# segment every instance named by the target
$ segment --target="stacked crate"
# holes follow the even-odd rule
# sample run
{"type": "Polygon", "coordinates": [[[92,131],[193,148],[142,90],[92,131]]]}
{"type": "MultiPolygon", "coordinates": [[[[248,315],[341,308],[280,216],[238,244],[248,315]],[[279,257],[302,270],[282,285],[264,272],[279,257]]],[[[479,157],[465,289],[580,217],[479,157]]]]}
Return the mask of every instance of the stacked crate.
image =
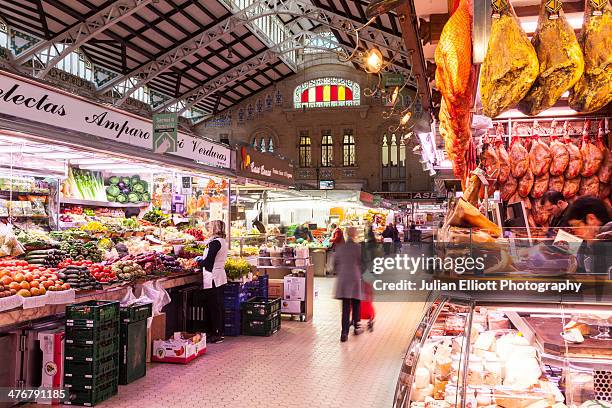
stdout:
{"type": "Polygon", "coordinates": [[[241,303],[247,299],[247,295],[244,291],[244,287],[242,284],[235,282],[228,282],[224,287],[224,335],[229,336],[240,336],[240,309],[241,303]]]}
{"type": "Polygon", "coordinates": [[[269,336],[280,330],[281,323],[280,314],[281,303],[279,298],[253,297],[242,304],[242,334],[252,336],[269,336]]]}
{"type": "Polygon", "coordinates": [[[147,336],[147,320],[152,314],[152,303],[132,305],[120,308],[120,348],[119,371],[119,384],[124,385],[128,384],[146,375],[146,358],[147,336]]]}
{"type": "Polygon", "coordinates": [[[68,305],[66,309],[66,321],[64,359],[64,386],[67,390],[68,394],[64,404],[92,406],[104,401],[117,393],[119,368],[119,302],[113,301],[89,301],[80,304],[68,305]]]}

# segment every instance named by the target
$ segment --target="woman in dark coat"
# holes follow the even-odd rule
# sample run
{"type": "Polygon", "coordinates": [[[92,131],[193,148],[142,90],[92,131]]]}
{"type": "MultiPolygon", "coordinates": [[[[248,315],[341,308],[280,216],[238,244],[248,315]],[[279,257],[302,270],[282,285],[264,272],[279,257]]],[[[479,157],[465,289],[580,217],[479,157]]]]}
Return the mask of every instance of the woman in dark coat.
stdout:
{"type": "Polygon", "coordinates": [[[361,290],[361,245],[355,242],[357,231],[355,227],[351,227],[346,229],[346,242],[338,246],[335,253],[334,264],[337,277],[335,293],[335,297],[342,300],[342,321],[341,342],[347,342],[351,320],[355,328],[354,334],[359,336],[363,331],[360,326],[360,300],[362,295],[361,290]]]}

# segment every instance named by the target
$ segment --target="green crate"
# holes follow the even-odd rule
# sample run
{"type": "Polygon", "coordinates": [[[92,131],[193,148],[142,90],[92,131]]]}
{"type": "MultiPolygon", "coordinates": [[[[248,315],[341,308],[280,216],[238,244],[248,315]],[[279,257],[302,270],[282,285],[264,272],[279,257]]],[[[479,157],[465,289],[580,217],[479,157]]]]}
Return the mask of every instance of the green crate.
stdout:
{"type": "Polygon", "coordinates": [[[113,380],[95,387],[93,389],[73,388],[68,389],[68,396],[62,403],[66,405],[72,405],[93,406],[117,394],[118,389],[117,378],[114,378],[113,380]]]}
{"type": "Polygon", "coordinates": [[[120,320],[122,323],[133,322],[142,320],[146,320],[147,318],[152,316],[152,303],[148,303],[144,304],[122,307],[120,307],[120,320]]]}
{"type": "Polygon", "coordinates": [[[94,327],[89,325],[71,324],[67,324],[65,328],[65,344],[92,344],[102,342],[111,339],[119,338],[119,325],[117,321],[109,321],[100,326],[94,327]]]}
{"type": "Polygon", "coordinates": [[[118,368],[119,364],[119,356],[115,354],[101,359],[97,361],[82,361],[66,360],[64,367],[64,377],[67,378],[79,377],[88,378],[94,378],[107,373],[118,368]]]}
{"type": "Polygon", "coordinates": [[[92,377],[88,377],[76,376],[68,377],[64,376],[64,388],[69,389],[88,390],[92,390],[101,385],[103,385],[113,381],[117,382],[119,372],[117,367],[116,367],[109,372],[92,377]]]}
{"type": "Polygon", "coordinates": [[[280,298],[275,298],[253,297],[248,300],[242,304],[243,318],[256,317],[263,317],[272,315],[281,309],[281,303],[280,298]]]}
{"type": "Polygon", "coordinates": [[[119,349],[119,339],[115,338],[102,342],[91,344],[66,344],[64,350],[65,360],[70,361],[97,361],[104,358],[118,353],[119,349]]]}
{"type": "Polygon", "coordinates": [[[119,318],[119,301],[102,301],[92,300],[85,302],[66,306],[66,323],[74,325],[78,324],[98,326],[109,321],[113,321],[119,318]]]}
{"type": "Polygon", "coordinates": [[[146,360],[147,338],[147,324],[146,320],[139,321],[121,324],[120,336],[119,385],[126,385],[146,375],[146,360]]]}
{"type": "Polygon", "coordinates": [[[280,330],[281,325],[280,310],[267,317],[263,319],[245,319],[243,315],[242,324],[242,334],[248,336],[270,336],[280,330]]]}

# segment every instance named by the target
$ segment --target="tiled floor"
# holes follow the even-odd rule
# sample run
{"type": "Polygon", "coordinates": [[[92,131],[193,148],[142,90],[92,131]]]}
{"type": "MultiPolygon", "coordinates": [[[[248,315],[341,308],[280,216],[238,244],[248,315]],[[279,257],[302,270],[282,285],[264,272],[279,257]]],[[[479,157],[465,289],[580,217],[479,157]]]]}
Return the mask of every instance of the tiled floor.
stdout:
{"type": "Polygon", "coordinates": [[[315,304],[314,319],[307,323],[283,320],[281,331],[269,338],[248,337],[226,338],[225,343],[209,345],[207,354],[187,365],[155,364],[148,367],[147,376],[127,386],[120,386],[118,395],[98,406],[115,408],[194,407],[236,408],[241,407],[258,408],[278,406],[283,408],[312,407],[356,408],[363,407],[391,407],[394,390],[402,359],[413,329],[421,314],[422,303],[395,303],[383,302],[375,304],[377,316],[374,332],[356,336],[351,335],[347,343],[340,343],[340,320],[339,301],[332,299],[333,278],[317,278],[315,283],[318,294],[315,304]]]}

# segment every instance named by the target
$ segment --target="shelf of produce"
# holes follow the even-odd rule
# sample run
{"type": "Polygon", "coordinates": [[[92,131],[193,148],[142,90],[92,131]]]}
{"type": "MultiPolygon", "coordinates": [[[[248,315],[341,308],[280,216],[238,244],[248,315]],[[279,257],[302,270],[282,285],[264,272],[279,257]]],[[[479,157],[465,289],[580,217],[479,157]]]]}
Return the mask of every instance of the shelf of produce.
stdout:
{"type": "Polygon", "coordinates": [[[21,219],[25,218],[30,219],[40,219],[45,220],[49,218],[49,216],[44,216],[24,215],[1,215],[0,217],[5,218],[9,218],[9,217],[13,218],[17,218],[21,219]]]}
{"type": "MultiPolygon", "coordinates": [[[[12,330],[19,327],[27,322],[42,319],[51,316],[60,315],[64,313],[65,309],[65,305],[47,305],[42,307],[27,309],[18,308],[2,312],[0,312],[0,333],[12,330]]],[[[125,285],[112,287],[104,289],[82,293],[77,292],[75,302],[79,303],[90,300],[120,300],[126,295],[128,290],[135,284],[126,283],[125,285]]],[[[168,277],[162,277],[158,279],[162,286],[166,289],[201,282],[202,277],[200,273],[184,273],[175,275],[168,277]]]]}
{"type": "Polygon", "coordinates": [[[42,191],[33,192],[21,191],[0,190],[0,195],[11,195],[9,194],[17,195],[30,195],[47,196],[50,194],[49,191],[44,192],[42,191]]]}
{"type": "Polygon", "coordinates": [[[125,208],[147,207],[151,204],[149,202],[129,203],[124,203],[101,201],[88,200],[69,198],[63,198],[60,200],[61,204],[76,205],[99,207],[125,208]]]}

